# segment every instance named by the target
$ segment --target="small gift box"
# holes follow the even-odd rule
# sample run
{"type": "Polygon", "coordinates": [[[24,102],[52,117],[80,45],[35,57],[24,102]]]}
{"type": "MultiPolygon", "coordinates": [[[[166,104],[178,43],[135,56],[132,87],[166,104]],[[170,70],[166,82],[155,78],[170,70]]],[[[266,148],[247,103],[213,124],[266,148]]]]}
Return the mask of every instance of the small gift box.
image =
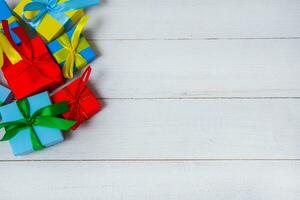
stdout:
{"type": "Polygon", "coordinates": [[[64,32],[68,31],[84,14],[83,8],[85,8],[99,4],[101,2],[98,0],[21,0],[21,1],[14,10],[17,15],[22,18],[25,22],[29,24],[41,35],[48,41],[51,41],[62,34],[64,32]]]}
{"type": "Polygon", "coordinates": [[[0,86],[0,106],[1,106],[5,103],[6,103],[9,98],[11,94],[11,91],[7,88],[1,85],[0,86]]]}
{"type": "Polygon", "coordinates": [[[82,69],[89,63],[96,58],[96,55],[90,46],[86,38],[81,35],[83,29],[89,18],[90,17],[84,16],[79,22],[76,26],[66,33],[60,36],[52,42],[48,44],[48,48],[53,55],[55,59],[60,65],[62,69],[64,77],[69,79],[73,78],[73,74],[74,70],[82,69]]]}
{"type": "Polygon", "coordinates": [[[5,77],[12,91],[17,99],[21,99],[43,91],[50,91],[61,85],[63,83],[63,79],[60,68],[54,60],[49,52],[42,39],[38,36],[32,39],[28,37],[24,29],[20,27],[14,28],[13,30],[18,36],[21,40],[21,45],[18,46],[12,41],[10,33],[7,25],[7,21],[3,21],[3,25],[5,33],[7,37],[0,35],[0,41],[2,37],[2,42],[0,42],[0,49],[2,48],[6,56],[0,55],[0,69],[3,64],[2,70],[5,77]],[[4,57],[4,63],[1,64],[1,56],[4,57]]]}
{"type": "MultiPolygon", "coordinates": [[[[0,21],[5,20],[7,20],[9,24],[9,27],[10,29],[18,27],[19,25],[16,19],[12,14],[11,10],[5,1],[6,0],[0,0],[0,21]]],[[[18,44],[20,43],[20,40],[15,33],[12,33],[13,40],[18,44]]],[[[3,28],[1,23],[0,26],[1,31],[3,31],[3,28]]]]}
{"type": "Polygon", "coordinates": [[[9,141],[11,145],[14,155],[24,155],[56,144],[64,140],[61,130],[69,130],[75,123],[74,121],[66,120],[55,117],[58,115],[68,111],[68,106],[66,102],[62,102],[57,104],[51,104],[49,96],[47,92],[43,92],[43,93],[20,100],[4,106],[0,107],[0,113],[2,117],[3,123],[0,124],[0,128],[5,128],[5,133],[1,141],[9,141]]]}
{"type": "Polygon", "coordinates": [[[74,120],[78,122],[70,129],[74,130],[80,126],[80,124],[89,119],[99,111],[101,110],[101,104],[96,98],[92,92],[87,86],[87,82],[89,78],[92,68],[88,67],[81,77],[77,79],[67,86],[56,93],[51,97],[54,103],[55,102],[67,101],[70,107],[70,111],[63,114],[64,119],[74,120]]]}

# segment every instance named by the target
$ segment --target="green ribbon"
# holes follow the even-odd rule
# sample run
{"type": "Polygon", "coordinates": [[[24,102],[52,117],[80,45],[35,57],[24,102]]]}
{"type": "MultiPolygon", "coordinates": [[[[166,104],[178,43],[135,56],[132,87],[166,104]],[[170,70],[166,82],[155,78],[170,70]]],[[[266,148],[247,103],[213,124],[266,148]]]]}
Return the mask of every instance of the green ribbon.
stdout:
{"type": "Polygon", "coordinates": [[[63,102],[47,106],[40,109],[35,112],[30,116],[30,107],[29,103],[27,99],[22,99],[24,100],[17,101],[17,105],[23,117],[23,119],[18,120],[10,122],[2,123],[0,125],[0,129],[5,128],[5,133],[3,137],[0,141],[7,141],[11,139],[17,135],[21,131],[26,129],[30,129],[30,136],[32,144],[33,150],[37,151],[45,148],[41,143],[33,127],[39,126],[58,129],[66,131],[70,129],[74,125],[76,124],[76,121],[67,120],[60,118],[54,117],[64,113],[70,110],[67,103],[63,102]]]}

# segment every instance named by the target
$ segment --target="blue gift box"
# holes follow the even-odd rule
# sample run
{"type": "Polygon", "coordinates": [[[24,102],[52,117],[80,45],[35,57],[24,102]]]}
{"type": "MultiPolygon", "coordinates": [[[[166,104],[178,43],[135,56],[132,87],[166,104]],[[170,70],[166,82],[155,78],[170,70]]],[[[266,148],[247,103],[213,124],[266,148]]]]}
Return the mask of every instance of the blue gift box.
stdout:
{"type": "Polygon", "coordinates": [[[0,106],[5,103],[6,103],[11,94],[11,91],[7,88],[1,85],[0,86],[0,106]]]}
{"type": "MultiPolygon", "coordinates": [[[[84,67],[96,58],[96,54],[95,53],[84,36],[81,35],[80,38],[78,48],[80,48],[79,52],[78,53],[83,57],[86,62],[85,65],[83,63],[81,66],[77,66],[75,62],[74,67],[74,71],[76,71],[84,67]]],[[[63,67],[66,59],[66,57],[62,56],[60,51],[64,48],[57,38],[56,40],[55,40],[51,42],[47,45],[49,50],[52,54],[61,67],[63,67]]],[[[65,33],[68,37],[70,41],[76,28],[76,26],[71,29],[71,30],[66,33],[65,33]]]]}
{"type": "MultiPolygon", "coordinates": [[[[9,141],[13,151],[14,155],[24,155],[30,153],[34,151],[31,141],[29,129],[25,129],[21,131],[9,141]]],[[[48,147],[56,144],[64,140],[61,130],[52,128],[48,128],[40,126],[34,126],[33,128],[40,141],[43,146],[48,147]]],[[[18,107],[16,101],[7,105],[0,107],[0,115],[2,115],[2,122],[10,122],[18,120],[23,119],[23,117],[18,107]]],[[[47,91],[39,94],[27,98],[29,103],[30,109],[30,114],[32,114],[36,111],[44,107],[52,104],[47,91]]]]}
{"type": "MultiPolygon", "coordinates": [[[[0,22],[3,20],[8,20],[10,30],[19,26],[20,26],[16,19],[13,15],[11,10],[7,4],[5,0],[0,0],[0,22]]],[[[16,34],[12,31],[11,30],[13,41],[14,39],[15,43],[20,44],[21,41],[20,40],[16,34]]],[[[0,26],[1,31],[3,31],[1,23],[0,26]]]]}

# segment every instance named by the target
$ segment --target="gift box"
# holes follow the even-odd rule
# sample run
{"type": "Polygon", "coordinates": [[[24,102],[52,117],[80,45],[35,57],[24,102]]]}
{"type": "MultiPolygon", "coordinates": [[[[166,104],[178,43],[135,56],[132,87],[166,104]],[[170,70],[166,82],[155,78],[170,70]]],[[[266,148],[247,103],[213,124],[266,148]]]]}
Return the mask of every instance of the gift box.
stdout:
{"type": "MultiPolygon", "coordinates": [[[[17,21],[15,17],[13,15],[11,11],[11,10],[7,4],[5,0],[0,0],[0,21],[5,20],[7,20],[9,24],[9,27],[10,29],[15,28],[20,26],[17,21]]],[[[20,39],[18,37],[15,33],[12,33],[12,37],[15,43],[16,42],[18,44],[20,43],[20,39]]],[[[3,33],[3,28],[1,24],[0,23],[0,28],[3,33]]]]}
{"type": "Polygon", "coordinates": [[[33,28],[48,41],[51,41],[62,34],[70,29],[84,14],[83,8],[85,8],[99,4],[99,0],[44,0],[21,0],[21,1],[14,10],[16,14],[20,17],[33,28]]]}
{"type": "Polygon", "coordinates": [[[85,16],[80,20],[76,26],[75,26],[69,31],[60,36],[55,40],[48,44],[48,48],[53,55],[55,59],[60,65],[62,69],[64,77],[69,79],[73,78],[73,72],[83,68],[89,63],[96,58],[96,55],[90,46],[86,38],[81,35],[83,29],[89,18],[89,17],[85,16]]]}
{"type": "Polygon", "coordinates": [[[61,130],[68,130],[76,122],[57,118],[56,116],[69,110],[67,103],[63,102],[58,104],[52,104],[47,91],[39,94],[0,107],[0,113],[2,117],[3,123],[0,124],[0,128],[5,128],[5,133],[1,141],[5,141],[9,140],[14,155],[24,155],[56,144],[64,140],[61,130]]]}
{"type": "Polygon", "coordinates": [[[67,101],[70,107],[70,111],[65,113],[62,115],[64,119],[74,120],[78,122],[70,129],[74,130],[80,126],[84,122],[89,119],[99,111],[102,107],[100,102],[96,98],[91,90],[87,86],[87,82],[89,78],[92,68],[88,67],[81,77],[77,79],[67,86],[54,94],[51,98],[55,102],[67,101]]]}
{"type": "Polygon", "coordinates": [[[5,103],[6,103],[9,98],[11,95],[11,91],[7,88],[1,85],[0,86],[0,106],[1,106],[5,103]]]}
{"type": "MultiPolygon", "coordinates": [[[[24,29],[20,27],[14,28],[13,30],[18,36],[21,40],[21,44],[18,46],[12,41],[10,33],[7,26],[7,22],[3,21],[3,25],[5,32],[6,36],[10,43],[6,45],[0,42],[0,45],[4,51],[10,49],[6,54],[3,65],[2,70],[5,77],[7,81],[9,86],[17,99],[21,99],[43,91],[50,91],[61,85],[63,83],[63,79],[60,68],[54,60],[49,52],[42,39],[38,36],[32,39],[28,37],[24,29]]],[[[1,69],[1,62],[0,67],[1,69]]]]}

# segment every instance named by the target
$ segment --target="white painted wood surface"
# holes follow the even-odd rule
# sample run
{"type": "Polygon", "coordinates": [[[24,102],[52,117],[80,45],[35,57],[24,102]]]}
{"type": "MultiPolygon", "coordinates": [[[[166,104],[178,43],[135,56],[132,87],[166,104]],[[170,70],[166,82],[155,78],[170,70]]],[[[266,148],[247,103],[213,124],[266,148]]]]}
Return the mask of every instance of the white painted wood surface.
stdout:
{"type": "Polygon", "coordinates": [[[300,193],[300,161],[211,161],[189,162],[86,162],[77,161],[75,162],[10,162],[0,166],[1,174],[0,188],[2,189],[1,199],[19,200],[20,199],[41,199],[50,200],[54,199],[75,200],[89,199],[93,200],[104,199],[114,199],[118,200],[129,199],[162,200],[185,199],[195,200],[202,199],[225,199],[236,200],[281,199],[298,200],[300,193]]]}
{"type": "Polygon", "coordinates": [[[95,43],[101,53],[101,57],[94,62],[94,73],[92,77],[92,81],[101,91],[101,96],[105,98],[164,98],[217,97],[300,97],[300,81],[299,77],[300,71],[300,40],[296,39],[270,39],[266,40],[132,40],[118,41],[120,40],[107,41],[97,40],[95,43]]]}
{"type": "MultiPolygon", "coordinates": [[[[249,200],[267,199],[282,200],[297,200],[300,195],[300,122],[300,92],[298,75],[300,74],[300,39],[299,17],[300,2],[296,0],[163,0],[159,1],[143,0],[105,0],[101,6],[87,11],[92,17],[85,34],[101,56],[93,63],[94,69],[90,84],[105,104],[104,110],[73,134],[68,134],[64,143],[24,157],[12,157],[8,143],[0,143],[0,199],[10,200],[21,199],[110,199],[114,200],[157,199],[162,200],[203,199],[214,200],[218,199],[249,200]]],[[[18,0],[10,1],[10,5],[16,4],[18,0]]]]}
{"type": "Polygon", "coordinates": [[[159,1],[147,0],[129,0],[125,1],[115,0],[103,0],[101,13],[97,7],[88,13],[92,16],[97,16],[99,20],[94,20],[90,25],[92,35],[90,37],[100,39],[191,39],[216,38],[276,38],[299,37],[300,31],[298,20],[300,17],[299,11],[300,7],[298,0],[228,0],[224,1],[220,0],[163,0],[159,1]]]}
{"type": "MultiPolygon", "coordinates": [[[[299,153],[300,103],[298,99],[260,99],[256,100],[242,99],[210,99],[206,100],[190,99],[179,100],[175,99],[155,100],[105,100],[106,105],[103,111],[73,134],[68,134],[65,142],[37,153],[17,158],[28,160],[36,159],[41,160],[74,160],[145,159],[300,159],[299,153]]],[[[11,160],[15,159],[11,154],[8,143],[0,145],[1,160],[11,160]]]]}

